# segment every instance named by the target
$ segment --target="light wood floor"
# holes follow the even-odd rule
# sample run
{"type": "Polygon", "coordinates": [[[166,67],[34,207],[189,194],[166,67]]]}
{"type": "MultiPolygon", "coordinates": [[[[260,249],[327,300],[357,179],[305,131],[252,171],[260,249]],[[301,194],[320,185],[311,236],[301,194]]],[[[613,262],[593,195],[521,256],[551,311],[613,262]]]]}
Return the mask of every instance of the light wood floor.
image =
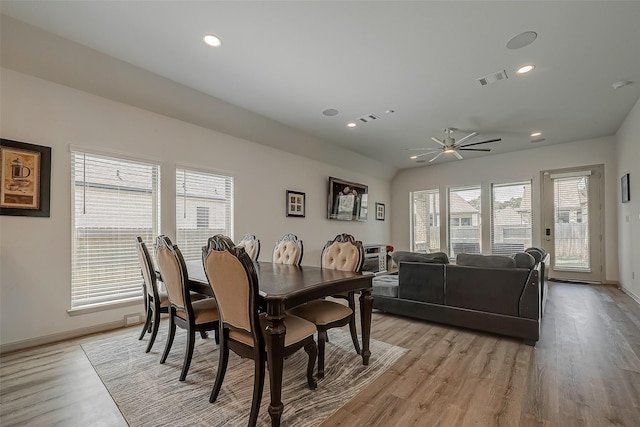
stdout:
{"type": "MultiPolygon", "coordinates": [[[[512,339],[434,324],[386,314],[374,313],[372,337],[410,350],[393,369],[388,371],[326,421],[322,426],[516,426],[520,425],[569,426],[640,426],[640,306],[615,287],[562,284],[552,284],[542,328],[542,338],[534,348],[512,339]]],[[[1,359],[0,378],[1,426],[123,426],[127,425],[80,347],[82,342],[104,338],[103,334],[4,355],[1,359]]],[[[108,333],[115,334],[131,333],[131,328],[108,333]]]]}

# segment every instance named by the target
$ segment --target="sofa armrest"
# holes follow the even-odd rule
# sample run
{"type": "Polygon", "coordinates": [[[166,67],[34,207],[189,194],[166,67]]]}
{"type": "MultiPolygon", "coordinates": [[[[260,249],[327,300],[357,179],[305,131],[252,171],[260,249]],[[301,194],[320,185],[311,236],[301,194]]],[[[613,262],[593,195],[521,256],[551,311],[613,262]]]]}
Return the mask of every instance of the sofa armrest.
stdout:
{"type": "Polygon", "coordinates": [[[542,266],[539,262],[535,268],[531,270],[525,286],[520,297],[518,313],[519,317],[537,320],[540,316],[541,299],[542,299],[540,276],[542,266]]]}

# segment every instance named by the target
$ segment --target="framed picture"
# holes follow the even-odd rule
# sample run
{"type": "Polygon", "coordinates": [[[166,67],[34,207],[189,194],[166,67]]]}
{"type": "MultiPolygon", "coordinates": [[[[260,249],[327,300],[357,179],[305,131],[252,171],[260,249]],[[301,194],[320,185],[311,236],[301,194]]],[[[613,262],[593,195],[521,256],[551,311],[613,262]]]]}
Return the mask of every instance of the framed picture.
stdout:
{"type": "Polygon", "coordinates": [[[623,175],[621,179],[621,195],[622,203],[625,203],[630,201],[630,177],[628,173],[624,175],[623,175]]]}
{"type": "Polygon", "coordinates": [[[377,203],[375,204],[376,208],[376,220],[385,220],[385,205],[381,203],[377,203]]]}
{"type": "Polygon", "coordinates": [[[305,217],[305,193],[287,190],[286,193],[286,213],[287,217],[305,217]]]}
{"type": "Polygon", "coordinates": [[[5,139],[0,139],[0,215],[50,217],[50,191],[51,169],[51,148],[43,146],[5,139]]]}

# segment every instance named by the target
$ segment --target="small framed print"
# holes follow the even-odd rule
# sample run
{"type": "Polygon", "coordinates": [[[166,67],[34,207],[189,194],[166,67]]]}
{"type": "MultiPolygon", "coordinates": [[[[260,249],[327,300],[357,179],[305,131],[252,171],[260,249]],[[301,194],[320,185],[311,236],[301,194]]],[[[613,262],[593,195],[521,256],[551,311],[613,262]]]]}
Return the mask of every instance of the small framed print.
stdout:
{"type": "Polygon", "coordinates": [[[287,217],[305,217],[305,193],[294,191],[286,190],[286,213],[287,217]]]}
{"type": "Polygon", "coordinates": [[[376,220],[385,220],[385,205],[381,203],[377,203],[375,204],[376,210],[376,220]]]}
{"type": "Polygon", "coordinates": [[[630,178],[628,173],[624,175],[623,175],[621,179],[621,195],[622,203],[626,203],[630,201],[630,178]]]}
{"type": "Polygon", "coordinates": [[[33,144],[5,139],[1,139],[0,146],[0,215],[50,217],[50,191],[51,169],[51,148],[33,144]]]}

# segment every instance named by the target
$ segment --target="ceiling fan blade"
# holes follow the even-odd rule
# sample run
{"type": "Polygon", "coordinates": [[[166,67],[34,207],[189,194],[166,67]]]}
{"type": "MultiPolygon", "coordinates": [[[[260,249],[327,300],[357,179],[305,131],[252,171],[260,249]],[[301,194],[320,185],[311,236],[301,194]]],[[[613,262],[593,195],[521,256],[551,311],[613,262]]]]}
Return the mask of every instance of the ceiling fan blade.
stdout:
{"type": "Polygon", "coordinates": [[[461,146],[458,148],[466,147],[483,144],[502,141],[501,140],[501,138],[496,138],[498,139],[494,139],[480,142],[473,143],[463,145],[465,146],[461,146]]]}
{"type": "Polygon", "coordinates": [[[457,146],[467,140],[479,135],[478,132],[472,132],[472,133],[464,137],[457,141],[456,146],[457,146]]]}
{"type": "Polygon", "coordinates": [[[475,151],[488,152],[492,150],[490,149],[482,149],[464,148],[458,148],[458,150],[463,151],[475,151]]]}
{"type": "Polygon", "coordinates": [[[458,159],[462,160],[463,158],[457,151],[453,151],[454,157],[455,155],[458,159]]]}
{"type": "Polygon", "coordinates": [[[430,151],[423,153],[411,156],[410,159],[414,159],[419,157],[431,154],[438,152],[440,152],[443,150],[433,150],[435,151],[430,151]]]}
{"type": "Polygon", "coordinates": [[[438,154],[430,160],[428,161],[431,162],[432,162],[444,153],[445,152],[441,152],[438,154]]]}
{"type": "Polygon", "coordinates": [[[438,151],[441,149],[436,149],[432,147],[425,147],[421,148],[407,148],[404,150],[409,151],[418,151],[431,150],[438,151]]]}
{"type": "Polygon", "coordinates": [[[431,137],[431,141],[432,140],[442,146],[446,145],[444,143],[444,142],[435,137],[431,137]]]}

